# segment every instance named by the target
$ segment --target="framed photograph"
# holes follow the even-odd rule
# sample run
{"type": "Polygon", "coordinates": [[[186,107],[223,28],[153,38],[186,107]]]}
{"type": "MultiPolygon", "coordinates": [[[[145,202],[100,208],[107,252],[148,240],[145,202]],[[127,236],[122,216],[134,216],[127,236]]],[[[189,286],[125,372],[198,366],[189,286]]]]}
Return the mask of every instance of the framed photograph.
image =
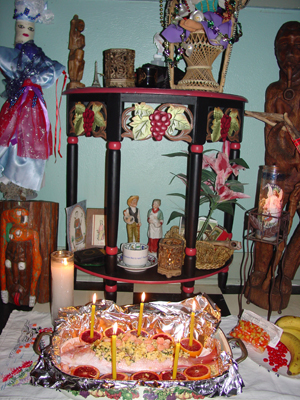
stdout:
{"type": "MultiPolygon", "coordinates": [[[[217,221],[213,219],[209,219],[209,221],[205,231],[203,235],[203,238],[205,241],[215,227],[219,224],[218,223],[217,221]]],[[[198,220],[197,231],[197,235],[199,234],[201,229],[203,225],[206,220],[206,217],[199,217],[198,220]]]]}
{"type": "Polygon", "coordinates": [[[87,217],[86,221],[87,221],[86,225],[87,229],[86,244],[86,248],[99,247],[105,247],[105,214],[104,209],[92,208],[87,208],[87,217]]]}
{"type": "Polygon", "coordinates": [[[70,251],[74,252],[78,250],[84,249],[86,245],[86,199],[72,206],[66,208],[67,220],[67,238],[69,252],[70,251]]]}
{"type": "Polygon", "coordinates": [[[179,232],[180,235],[183,236],[184,236],[185,232],[185,217],[180,217],[179,232]]]}

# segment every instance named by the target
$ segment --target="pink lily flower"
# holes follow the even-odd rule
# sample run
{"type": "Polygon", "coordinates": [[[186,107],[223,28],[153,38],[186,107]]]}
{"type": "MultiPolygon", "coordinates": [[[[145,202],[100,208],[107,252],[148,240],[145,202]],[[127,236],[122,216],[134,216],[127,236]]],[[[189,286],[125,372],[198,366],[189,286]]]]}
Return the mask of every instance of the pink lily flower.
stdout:
{"type": "Polygon", "coordinates": [[[225,201],[232,200],[240,198],[250,198],[250,196],[241,192],[235,192],[225,185],[221,185],[220,187],[217,186],[216,188],[217,192],[220,197],[218,203],[225,201]]]}

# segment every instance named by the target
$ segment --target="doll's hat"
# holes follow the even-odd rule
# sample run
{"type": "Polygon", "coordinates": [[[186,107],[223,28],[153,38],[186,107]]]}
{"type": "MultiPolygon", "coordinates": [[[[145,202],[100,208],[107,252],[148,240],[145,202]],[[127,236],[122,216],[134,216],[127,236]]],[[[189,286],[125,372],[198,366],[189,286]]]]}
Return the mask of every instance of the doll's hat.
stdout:
{"type": "Polygon", "coordinates": [[[127,201],[128,206],[130,206],[131,203],[133,199],[136,199],[138,201],[139,200],[139,196],[135,195],[131,196],[130,196],[127,201]]]}
{"type": "Polygon", "coordinates": [[[15,0],[15,5],[14,14],[13,18],[17,20],[22,20],[31,22],[35,22],[48,24],[52,22],[54,18],[54,14],[49,10],[47,8],[47,3],[43,0],[15,0]]]}

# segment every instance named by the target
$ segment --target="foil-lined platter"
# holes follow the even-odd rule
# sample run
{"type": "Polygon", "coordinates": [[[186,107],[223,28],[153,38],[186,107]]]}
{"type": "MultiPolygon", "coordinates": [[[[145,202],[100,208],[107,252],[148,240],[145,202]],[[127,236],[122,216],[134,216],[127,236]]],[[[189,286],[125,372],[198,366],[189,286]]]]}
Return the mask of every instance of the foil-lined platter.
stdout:
{"type": "MultiPolygon", "coordinates": [[[[92,304],[79,307],[68,307],[60,310],[51,339],[50,344],[46,347],[40,350],[41,338],[37,338],[34,348],[39,355],[39,359],[31,374],[31,384],[37,385],[62,391],[68,397],[79,399],[84,398],[90,399],[104,397],[126,400],[136,399],[153,400],[173,400],[187,398],[200,398],[221,395],[229,396],[241,393],[244,385],[238,370],[238,363],[247,357],[247,353],[243,343],[235,339],[227,339],[220,327],[221,313],[219,307],[213,303],[207,295],[203,294],[178,302],[155,302],[145,303],[143,314],[142,330],[148,333],[151,337],[163,332],[174,338],[188,337],[190,328],[191,312],[195,312],[194,325],[194,338],[203,343],[203,354],[195,358],[188,357],[183,363],[199,364],[202,356],[204,361],[207,354],[216,354],[213,359],[208,362],[213,372],[211,378],[200,380],[131,380],[132,371],[140,367],[139,361],[144,361],[150,372],[154,368],[159,368],[160,364],[144,359],[132,362],[126,371],[123,360],[117,362],[117,373],[121,367],[128,373],[128,380],[101,379],[102,374],[107,372],[108,364],[107,358],[102,358],[97,353],[97,367],[103,370],[97,379],[75,376],[71,373],[76,364],[78,355],[80,360],[95,362],[96,343],[73,349],[73,343],[77,343],[82,334],[90,328],[90,320],[92,304]],[[229,341],[238,341],[239,346],[245,350],[239,360],[234,360],[230,346],[229,341]],[[65,349],[70,347],[71,357],[65,358],[65,349]],[[75,364],[66,365],[66,359],[75,364]]],[[[126,334],[138,328],[140,305],[128,305],[120,307],[110,300],[97,300],[95,309],[95,331],[103,335],[116,321],[126,334]]],[[[166,359],[163,365],[167,365],[170,371],[174,360],[170,360],[166,359]]]]}

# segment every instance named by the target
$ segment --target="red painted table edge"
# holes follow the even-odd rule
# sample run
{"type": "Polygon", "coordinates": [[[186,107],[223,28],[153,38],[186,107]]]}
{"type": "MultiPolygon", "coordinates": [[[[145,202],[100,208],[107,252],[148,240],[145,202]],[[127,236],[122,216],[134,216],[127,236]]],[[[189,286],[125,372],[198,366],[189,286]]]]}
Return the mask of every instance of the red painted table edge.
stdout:
{"type": "Polygon", "coordinates": [[[248,100],[241,96],[216,92],[179,90],[173,89],[149,88],[136,88],[138,87],[130,88],[121,88],[113,87],[109,88],[89,87],[84,87],[86,88],[69,89],[63,92],[63,95],[80,94],[89,94],[93,93],[106,94],[110,93],[123,94],[153,94],[179,96],[201,97],[212,98],[216,98],[232,100],[241,101],[246,103],[248,100]]]}

